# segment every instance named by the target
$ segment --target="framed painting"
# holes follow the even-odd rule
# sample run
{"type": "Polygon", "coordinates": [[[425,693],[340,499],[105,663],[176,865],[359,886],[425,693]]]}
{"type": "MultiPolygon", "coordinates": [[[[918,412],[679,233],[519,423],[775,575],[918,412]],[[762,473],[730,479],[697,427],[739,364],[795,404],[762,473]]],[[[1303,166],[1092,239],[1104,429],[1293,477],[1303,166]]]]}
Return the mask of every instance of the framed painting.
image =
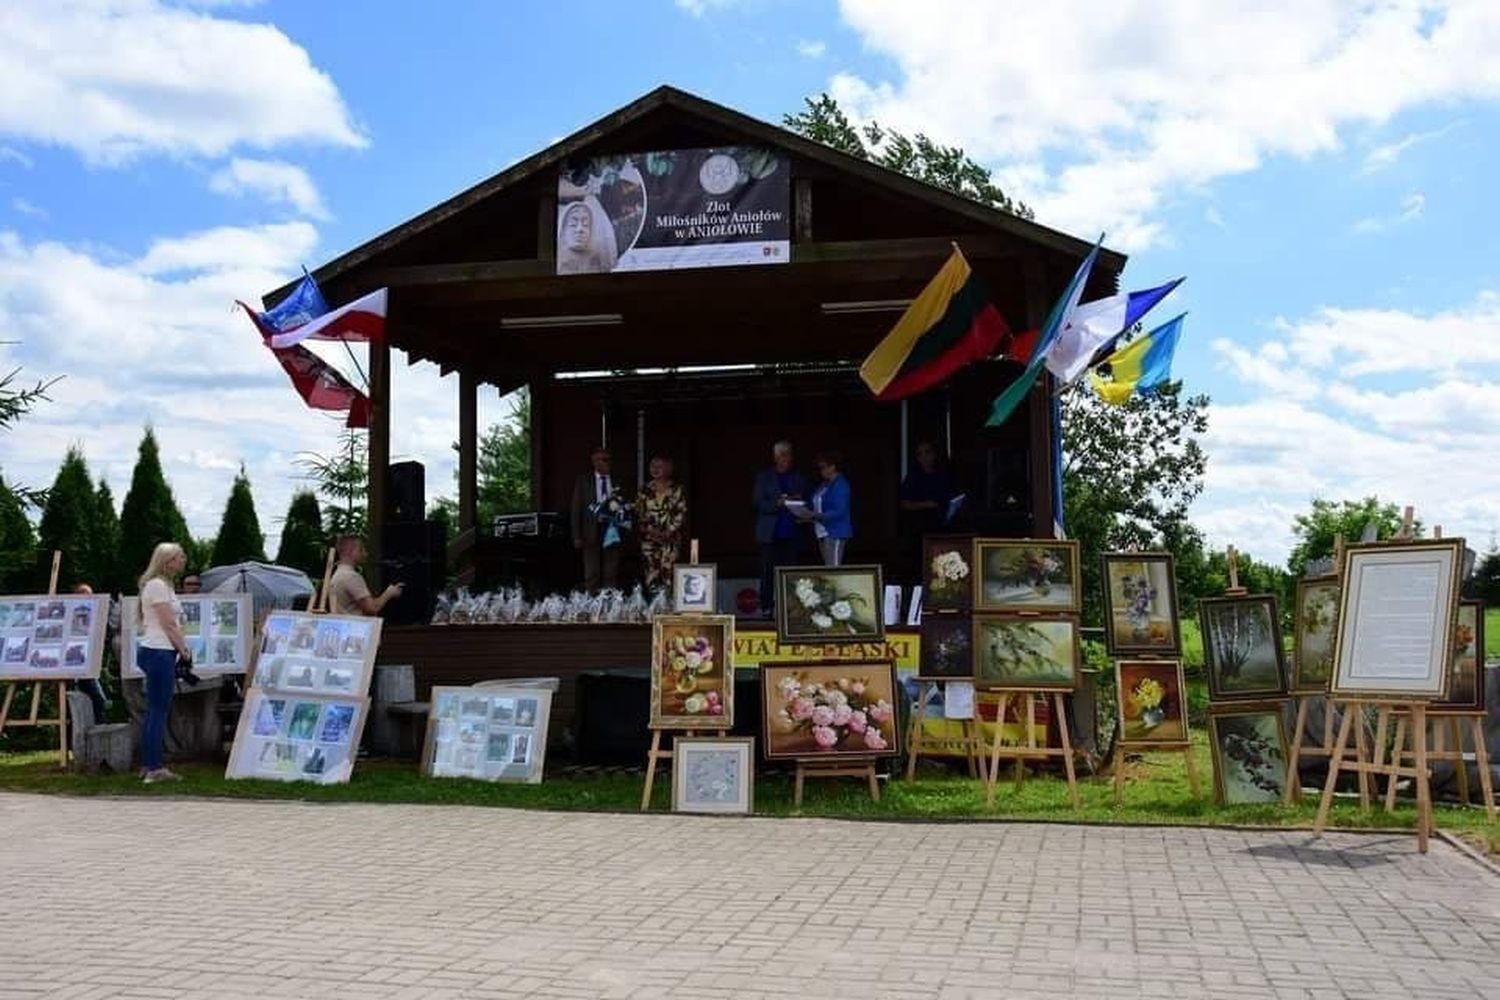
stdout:
{"type": "Polygon", "coordinates": [[[1444,698],[1449,681],[1464,548],[1461,538],[1414,542],[1374,543],[1349,546],[1345,551],[1330,691],[1341,696],[1432,700],[1444,698]]]}
{"type": "Polygon", "coordinates": [[[433,777],[464,777],[493,782],[540,783],[543,779],[552,694],[551,688],[508,687],[488,688],[435,686],[432,691],[422,758],[423,773],[433,777]]]}
{"type": "Polygon", "coordinates": [[[1450,714],[1458,712],[1482,712],[1485,708],[1484,679],[1484,605],[1480,601],[1462,600],[1459,605],[1457,621],[1455,625],[1452,649],[1451,673],[1445,697],[1431,705],[1431,714],[1450,714]]]}
{"type": "Polygon", "coordinates": [[[1081,659],[1078,620],[1072,615],[1026,616],[984,614],[974,616],[973,637],[976,682],[983,687],[998,689],[1076,690],[1081,659]]]}
{"type": "MultiPolygon", "coordinates": [[[[178,595],[183,608],[185,637],[194,648],[194,671],[201,676],[248,673],[252,661],[253,631],[253,597],[247,594],[178,595]]],[[[138,669],[136,653],[142,628],[138,597],[123,597],[121,608],[121,650],[130,653],[121,657],[120,669],[123,679],[140,679],[145,675],[138,669]]]]}
{"type": "Polygon", "coordinates": [[[973,565],[974,552],[973,535],[939,535],[923,537],[923,601],[926,611],[948,610],[961,611],[972,609],[974,580],[973,565]]]}
{"type": "Polygon", "coordinates": [[[975,539],[973,560],[978,572],[974,608],[979,611],[1076,613],[1080,610],[1081,590],[1078,542],[1047,539],[981,539],[975,539]]]}
{"type": "Polygon", "coordinates": [[[1291,691],[1298,693],[1321,693],[1327,690],[1332,672],[1335,632],[1339,602],[1339,581],[1337,575],[1298,580],[1296,588],[1292,664],[1291,691]]]}
{"type": "Polygon", "coordinates": [[[1106,645],[1110,653],[1117,656],[1149,654],[1174,657],[1180,653],[1181,645],[1173,556],[1169,553],[1105,553],[1102,558],[1105,631],[1106,645]]]}
{"type": "Polygon", "coordinates": [[[101,669],[109,605],[108,595],[33,595],[29,596],[0,596],[0,680],[23,681],[57,681],[98,677],[101,669]]]}
{"type": "Polygon", "coordinates": [[[229,779],[252,778],[285,781],[305,781],[321,784],[337,784],[349,781],[365,721],[369,699],[283,694],[252,688],[245,696],[225,777],[229,779]]]}
{"type": "Polygon", "coordinates": [[[715,564],[675,564],[673,568],[673,610],[681,614],[712,614],[716,612],[717,573],[715,564]]]}
{"type": "Polygon", "coordinates": [[[1278,607],[1273,595],[1250,596],[1202,599],[1199,606],[1199,623],[1202,635],[1205,669],[1211,701],[1252,700],[1286,695],[1284,657],[1278,607]]]}
{"type": "Polygon", "coordinates": [[[715,738],[679,737],[674,741],[672,769],[672,808],[674,812],[717,814],[748,814],[753,813],[755,740],[749,737],[715,738]]]}
{"type": "Polygon", "coordinates": [[[972,680],[975,674],[973,651],[972,617],[968,614],[942,613],[928,613],[923,616],[920,628],[919,677],[925,679],[953,679],[972,680]]]}
{"type": "Polygon", "coordinates": [[[253,687],[296,694],[352,695],[362,697],[369,691],[382,624],[379,618],[276,611],[267,616],[251,681],[253,687]]]}
{"type": "Polygon", "coordinates": [[[898,732],[895,665],[892,661],[762,665],[763,722],[766,739],[765,752],[767,759],[861,757],[895,755],[900,745],[898,732]]]}
{"type": "Polygon", "coordinates": [[[1255,705],[1250,704],[1210,713],[1210,739],[1214,770],[1216,800],[1222,805],[1261,804],[1280,803],[1283,799],[1287,774],[1287,738],[1281,702],[1255,705]]]}
{"type": "Polygon", "coordinates": [[[653,619],[651,675],[651,697],[649,726],[654,729],[730,729],[733,725],[733,667],[731,661],[734,637],[734,618],[727,615],[661,615],[653,619]]]}
{"type": "Polygon", "coordinates": [[[1115,669],[1118,709],[1119,738],[1122,743],[1182,745],[1188,743],[1187,700],[1181,660],[1115,660],[1115,669]]]}
{"type": "Polygon", "coordinates": [[[884,591],[882,569],[877,565],[836,566],[778,567],[776,579],[777,638],[781,644],[811,643],[815,644],[876,642],[884,639],[884,619],[881,599],[884,591]]]}

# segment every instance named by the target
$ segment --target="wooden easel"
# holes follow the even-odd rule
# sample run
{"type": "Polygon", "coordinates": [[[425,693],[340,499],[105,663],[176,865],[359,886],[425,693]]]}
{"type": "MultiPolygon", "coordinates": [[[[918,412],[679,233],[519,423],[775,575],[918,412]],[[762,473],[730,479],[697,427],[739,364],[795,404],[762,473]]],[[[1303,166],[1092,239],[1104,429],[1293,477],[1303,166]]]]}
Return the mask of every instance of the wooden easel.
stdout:
{"type": "MultiPolygon", "coordinates": [[[[647,765],[645,781],[641,803],[641,811],[648,812],[659,760],[671,760],[674,756],[674,750],[661,748],[663,729],[652,729],[652,739],[647,755],[647,765]]],[[[728,731],[722,730],[701,731],[689,729],[675,732],[677,736],[693,738],[701,735],[722,739],[728,731]]]]}
{"type": "Polygon", "coordinates": [[[331,612],[331,591],[330,582],[336,563],[337,548],[329,547],[325,561],[325,571],[320,589],[316,589],[309,603],[308,613],[317,614],[331,612]]]}
{"type": "MultiPolygon", "coordinates": [[[[940,679],[919,679],[917,704],[908,735],[906,781],[914,780],[918,760],[926,748],[933,750],[958,750],[963,753],[967,761],[969,776],[983,778],[985,773],[984,745],[977,715],[977,691],[975,717],[960,720],[962,735],[956,738],[926,738],[923,726],[928,698],[931,692],[948,682],[940,679]]],[[[966,678],[954,678],[965,683],[974,683],[966,678]]]]}
{"type": "Polygon", "coordinates": [[[1117,741],[1113,760],[1114,782],[1114,802],[1116,806],[1122,804],[1125,784],[1125,759],[1128,751],[1182,753],[1184,760],[1185,769],[1192,795],[1196,799],[1201,797],[1201,789],[1194,760],[1192,744],[1188,742],[1176,743],[1147,743],[1127,741],[1117,741]]]}
{"type": "Polygon", "coordinates": [[[858,777],[866,779],[872,800],[879,803],[880,799],[875,757],[863,758],[847,757],[842,759],[797,758],[794,782],[794,808],[800,808],[803,798],[804,783],[806,778],[858,777]]]}
{"type": "MultiPolygon", "coordinates": [[[[1474,755],[1480,782],[1482,800],[1490,822],[1496,821],[1497,811],[1490,773],[1490,762],[1483,729],[1486,713],[1482,711],[1460,712],[1434,712],[1430,714],[1433,726],[1432,745],[1425,756],[1428,761],[1454,762],[1460,800],[1467,807],[1471,802],[1463,741],[1464,728],[1469,728],[1474,746],[1474,755]],[[1447,749],[1446,738],[1452,736],[1453,750],[1447,749]]],[[[1392,756],[1395,765],[1415,756],[1415,746],[1407,750],[1408,737],[1414,735],[1405,712],[1398,712],[1392,756]]],[[[1386,812],[1394,809],[1397,781],[1393,778],[1388,782],[1385,798],[1386,812]]],[[[1384,751],[1383,744],[1376,744],[1377,763],[1382,762],[1384,751]]]]}
{"type": "Polygon", "coordinates": [[[1064,764],[1070,797],[1075,810],[1081,806],[1073,759],[1073,752],[1063,700],[1064,691],[1060,689],[992,689],[991,693],[999,695],[995,729],[987,769],[981,768],[986,790],[986,808],[993,808],[1001,758],[1015,759],[1015,786],[1020,787],[1024,779],[1024,759],[1062,757],[1064,764]],[[1035,730],[1035,707],[1037,697],[1046,699],[1050,694],[1062,746],[1058,748],[1037,745],[1035,730]],[[1006,708],[1012,695],[1025,702],[1024,745],[1004,746],[1002,738],[1006,708]]]}
{"type": "MultiPolygon", "coordinates": [[[[0,734],[8,725],[13,728],[28,727],[57,726],[59,733],[59,765],[65,771],[68,765],[69,750],[67,736],[67,680],[48,681],[39,680],[31,682],[9,681],[4,700],[0,705],[0,734]],[[31,699],[29,715],[25,720],[11,719],[10,714],[18,686],[23,683],[31,683],[31,699]],[[58,704],[58,715],[54,718],[40,718],[40,710],[44,686],[55,684],[58,704]]],[[[47,597],[56,596],[60,568],[61,552],[53,550],[47,597]]]]}
{"type": "MultiPolygon", "coordinates": [[[[1301,798],[1300,762],[1302,757],[1329,757],[1332,753],[1334,741],[1334,729],[1330,702],[1325,689],[1321,696],[1307,692],[1291,694],[1298,704],[1295,726],[1288,755],[1288,763],[1283,804],[1289,806],[1301,798]],[[1317,744],[1304,744],[1306,726],[1312,697],[1321,697],[1325,698],[1322,740],[1317,744]]],[[[1334,548],[1334,575],[1340,577],[1344,545],[1344,539],[1342,533],[1335,535],[1334,548]]],[[[1367,793],[1365,775],[1360,774],[1361,793],[1367,793]]],[[[1382,741],[1377,741],[1377,747],[1383,746],[1382,741]]],[[[1363,723],[1358,731],[1363,734],[1363,723]]]]}

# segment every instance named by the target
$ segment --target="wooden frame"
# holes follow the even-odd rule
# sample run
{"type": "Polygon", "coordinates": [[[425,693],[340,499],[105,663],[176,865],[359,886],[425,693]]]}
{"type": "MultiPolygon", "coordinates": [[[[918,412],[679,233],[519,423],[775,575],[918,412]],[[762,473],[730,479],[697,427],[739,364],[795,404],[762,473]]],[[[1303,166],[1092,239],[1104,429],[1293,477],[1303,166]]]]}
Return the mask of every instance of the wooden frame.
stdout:
{"type": "Polygon", "coordinates": [[[96,678],[100,675],[109,604],[108,595],[18,595],[0,597],[0,681],[31,682],[52,682],[96,678]]]}
{"type": "Polygon", "coordinates": [[[1270,700],[1287,694],[1285,660],[1279,612],[1275,597],[1270,595],[1252,595],[1201,599],[1199,621],[1203,639],[1205,670],[1211,702],[1270,700]],[[1243,683],[1237,679],[1247,666],[1253,666],[1257,674],[1265,673],[1267,656],[1274,657],[1274,679],[1266,677],[1258,684],[1243,683]],[[1232,667],[1236,680],[1233,685],[1226,683],[1226,674],[1232,667]],[[1225,621],[1224,616],[1235,615],[1234,622],[1225,621]]]}
{"type": "Polygon", "coordinates": [[[472,687],[436,686],[432,689],[421,763],[422,773],[432,778],[465,778],[493,782],[539,783],[543,780],[553,691],[543,687],[472,687]]]}
{"type": "Polygon", "coordinates": [[[355,762],[370,701],[364,697],[345,697],[270,691],[253,688],[246,693],[225,775],[226,779],[253,778],[284,781],[308,781],[319,784],[347,783],[355,762]]]}
{"type": "Polygon", "coordinates": [[[1345,549],[1331,691],[1341,697],[1370,700],[1432,700],[1444,697],[1451,667],[1451,644],[1458,608],[1464,544],[1460,538],[1414,542],[1408,541],[1354,545],[1345,549]],[[1426,664],[1402,664],[1393,659],[1393,646],[1385,637],[1366,630],[1366,604],[1383,598],[1380,585],[1414,586],[1426,581],[1430,589],[1418,595],[1425,605],[1430,624],[1426,664]],[[1421,676],[1415,675],[1413,667],[1425,667],[1421,676]]]}
{"type": "MultiPolygon", "coordinates": [[[[185,635],[194,647],[194,672],[201,676],[249,673],[252,665],[254,629],[252,596],[248,594],[194,594],[177,596],[187,617],[187,608],[196,608],[200,631],[194,636],[185,635]],[[232,630],[220,634],[222,619],[221,604],[234,606],[236,619],[232,630]],[[218,657],[223,642],[232,642],[232,656],[226,661],[218,657]],[[214,649],[208,647],[209,639],[214,641],[214,649]]],[[[134,653],[138,639],[139,597],[124,597],[121,604],[121,623],[120,668],[122,679],[140,679],[145,677],[138,667],[134,653]]]]}
{"type": "Polygon", "coordinates": [[[679,737],[674,742],[672,772],[672,812],[715,814],[752,814],[754,809],[755,759],[755,739],[751,737],[719,737],[697,738],[679,737]],[[689,782],[694,776],[693,757],[704,754],[723,755],[732,769],[731,774],[739,789],[730,802],[690,800],[689,782]]]}
{"type": "Polygon", "coordinates": [[[1485,606],[1479,600],[1460,600],[1455,627],[1449,680],[1444,697],[1431,703],[1429,714],[1435,716],[1458,714],[1483,713],[1485,709],[1485,680],[1484,676],[1485,648],[1485,606]],[[1466,675],[1470,689],[1465,691],[1466,675]]]}
{"type": "Polygon", "coordinates": [[[765,759],[799,759],[817,761],[873,758],[898,754],[901,748],[897,702],[898,681],[893,660],[762,665],[762,705],[765,759]],[[856,716],[844,724],[831,721],[839,715],[836,704],[841,698],[856,716]],[[829,728],[836,742],[829,746],[820,744],[815,728],[829,728]],[[829,713],[829,724],[817,726],[825,708],[829,713]],[[877,739],[870,738],[869,729],[877,733],[877,739]],[[816,684],[817,693],[808,692],[816,684]],[[868,732],[860,733],[861,723],[868,732]]]}
{"type": "Polygon", "coordinates": [[[1065,691],[1076,691],[1082,661],[1078,617],[1068,614],[1033,615],[994,614],[975,614],[973,623],[974,680],[979,687],[1000,690],[1065,691]],[[1030,648],[1026,651],[1033,660],[1040,658],[1057,667],[1063,666],[1052,653],[1065,652],[1070,659],[1066,666],[1067,678],[1062,678],[1063,669],[1058,669],[1039,678],[1028,678],[1019,672],[1019,664],[1007,670],[991,663],[989,651],[992,639],[1002,630],[1010,635],[1009,647],[1014,651],[1019,643],[1026,642],[1030,648]],[[1056,629],[1047,626],[1060,626],[1066,629],[1066,637],[1059,636],[1056,629]],[[1018,633],[1022,629],[1030,630],[1029,636],[1018,633]]]}
{"type": "Polygon", "coordinates": [[[776,573],[776,624],[778,641],[783,644],[810,643],[814,644],[878,642],[884,640],[885,628],[883,611],[884,585],[882,566],[877,565],[853,565],[836,567],[818,566],[778,567],[776,573]],[[841,580],[858,580],[858,586],[839,585],[841,580]]]}
{"type": "MultiPolygon", "coordinates": [[[[1239,704],[1210,711],[1210,740],[1214,771],[1215,800],[1221,805],[1262,804],[1280,804],[1284,801],[1289,747],[1283,712],[1284,701],[1264,701],[1239,704]],[[1231,726],[1231,720],[1256,719],[1251,735],[1267,742],[1267,749],[1275,753],[1265,753],[1263,765],[1255,765],[1256,755],[1263,752],[1259,748],[1246,746],[1237,755],[1247,763],[1239,764],[1240,769],[1248,772],[1252,766],[1263,780],[1275,786],[1257,785],[1261,794],[1253,798],[1238,798],[1230,801],[1230,787],[1225,779],[1227,767],[1225,759],[1226,741],[1237,736],[1242,743],[1248,739],[1244,732],[1245,724],[1231,726]],[[1274,720],[1274,732],[1267,733],[1267,722],[1274,720]],[[1276,742],[1274,747],[1269,744],[1273,737],[1276,742]]],[[[1250,778],[1250,783],[1255,784],[1256,778],[1250,778]]]]}
{"type": "Polygon", "coordinates": [[[1337,575],[1299,579],[1296,588],[1293,622],[1294,633],[1290,690],[1298,694],[1320,694],[1326,692],[1332,675],[1333,651],[1339,604],[1340,581],[1337,575]],[[1318,608],[1309,607],[1312,601],[1318,601],[1318,608]]]}
{"type": "Polygon", "coordinates": [[[329,615],[274,610],[267,619],[250,679],[253,687],[299,697],[303,695],[364,696],[369,690],[382,628],[382,621],[376,617],[329,615]]]}
{"type": "Polygon", "coordinates": [[[1112,552],[1103,554],[1101,562],[1106,648],[1114,656],[1149,655],[1168,657],[1181,655],[1181,632],[1173,555],[1165,552],[1112,552]],[[1138,565],[1143,579],[1137,582],[1132,575],[1120,571],[1132,564],[1138,565]],[[1141,582],[1152,589],[1150,595],[1141,594],[1138,588],[1141,582]],[[1132,614],[1144,614],[1144,622],[1133,621],[1132,614]],[[1164,622],[1161,615],[1151,613],[1158,608],[1165,608],[1164,622]],[[1137,606],[1143,597],[1145,607],[1137,606]]]}
{"type": "Polygon", "coordinates": [[[1080,542],[1071,540],[1041,539],[998,539],[976,538],[974,544],[974,610],[998,612],[1079,613],[1082,595],[1080,555],[1080,542]],[[1023,574],[1008,578],[1010,582],[992,581],[1001,571],[1001,566],[1006,567],[1004,572],[1023,574]],[[1030,566],[1037,582],[1027,584],[1023,578],[1030,566]]]}
{"type": "Polygon", "coordinates": [[[922,680],[973,680],[976,670],[973,641],[974,637],[972,615],[965,613],[928,613],[923,615],[920,627],[919,666],[917,677],[922,680]]]}
{"type": "Polygon", "coordinates": [[[734,617],[727,615],[664,615],[654,618],[652,627],[650,729],[697,730],[731,729],[733,725],[734,695],[734,673],[732,663],[734,636],[734,617]]]}
{"type": "Polygon", "coordinates": [[[976,577],[974,558],[974,535],[930,535],[923,538],[922,551],[922,579],[924,611],[967,611],[973,608],[976,577]]]}
{"type": "Polygon", "coordinates": [[[1187,692],[1181,660],[1117,659],[1114,664],[1117,698],[1118,741],[1133,746],[1175,746],[1188,743],[1190,738],[1188,718],[1187,692]],[[1133,730],[1127,703],[1134,708],[1144,730],[1133,730]],[[1144,681],[1153,681],[1160,691],[1143,686],[1144,681]],[[1151,721],[1159,711],[1160,721],[1151,721]],[[1175,729],[1168,725],[1175,721],[1175,729]]]}
{"type": "Polygon", "coordinates": [[[672,606],[675,614],[715,614],[717,610],[717,564],[696,564],[678,563],[673,566],[672,597],[672,606]],[[707,582],[704,586],[704,593],[700,599],[694,600],[687,595],[687,581],[693,577],[706,577],[707,582]]]}

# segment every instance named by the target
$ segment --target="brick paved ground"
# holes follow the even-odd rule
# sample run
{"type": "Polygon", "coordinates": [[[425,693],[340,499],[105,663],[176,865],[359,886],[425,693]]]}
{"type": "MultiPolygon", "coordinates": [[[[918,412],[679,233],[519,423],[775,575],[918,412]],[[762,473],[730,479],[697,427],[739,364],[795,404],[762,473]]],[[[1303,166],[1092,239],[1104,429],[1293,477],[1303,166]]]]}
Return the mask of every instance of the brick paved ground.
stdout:
{"type": "Polygon", "coordinates": [[[1500,996],[1500,879],[1441,842],[1420,857],[1411,838],[1333,835],[1316,844],[1300,833],[983,824],[930,825],[529,813],[475,808],[0,797],[0,998],[392,998],[778,998],[1243,997],[1474,998],[1500,996]]]}

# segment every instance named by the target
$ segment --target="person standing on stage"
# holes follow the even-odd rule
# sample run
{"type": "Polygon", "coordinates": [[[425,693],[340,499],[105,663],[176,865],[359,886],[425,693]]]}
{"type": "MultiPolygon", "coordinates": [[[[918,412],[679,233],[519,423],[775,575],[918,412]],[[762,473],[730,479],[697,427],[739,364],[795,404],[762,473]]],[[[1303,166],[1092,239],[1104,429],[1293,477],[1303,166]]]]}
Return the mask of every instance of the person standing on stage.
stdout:
{"type": "Polygon", "coordinates": [[[373,596],[369,587],[358,568],[365,558],[363,539],[355,535],[346,535],[339,538],[336,547],[339,563],[329,581],[330,612],[335,614],[373,616],[378,616],[389,602],[401,596],[405,587],[399,582],[388,585],[378,597],[373,596]]]}
{"type": "Polygon", "coordinates": [[[821,481],[812,496],[813,526],[823,564],[827,566],[838,566],[842,564],[847,542],[852,538],[851,491],[848,481],[839,470],[840,456],[835,452],[824,452],[817,455],[816,466],[821,481]]]}
{"type": "Polygon", "coordinates": [[[940,466],[938,450],[931,441],[920,441],[915,448],[916,467],[911,469],[900,487],[900,507],[911,520],[916,535],[938,534],[948,526],[948,504],[957,494],[952,474],[940,466]]]}
{"type": "Polygon", "coordinates": [[[787,501],[803,501],[807,491],[806,479],[794,469],[794,455],[792,445],[786,441],[777,441],[773,447],[773,466],[760,472],[754,481],[753,504],[756,515],[755,533],[761,556],[760,609],[763,615],[769,616],[775,607],[775,568],[782,565],[795,565],[798,559],[800,528],[795,517],[787,508],[787,501]]]}
{"type": "Polygon", "coordinates": [[[618,530],[611,531],[611,526],[606,523],[606,505],[624,495],[611,474],[611,456],[607,449],[599,446],[590,453],[591,471],[580,475],[575,483],[570,509],[570,522],[574,547],[582,553],[584,589],[588,591],[618,587],[621,543],[618,530]]]}
{"type": "Polygon", "coordinates": [[[649,465],[650,480],[640,491],[636,501],[645,588],[649,595],[671,585],[673,569],[679,554],[682,533],[687,513],[687,506],[682,485],[674,480],[672,461],[664,456],[656,455],[651,458],[649,465]]]}
{"type": "Polygon", "coordinates": [[[172,581],[183,572],[187,561],[184,550],[176,543],[164,542],[155,547],[149,563],[139,580],[139,610],[142,632],[136,665],[144,675],[147,708],[143,726],[141,751],[144,783],[176,780],[178,776],[166,768],[163,761],[167,722],[177,682],[177,664],[180,659],[191,663],[191,650],[181,627],[181,605],[173,589],[172,581]]]}

